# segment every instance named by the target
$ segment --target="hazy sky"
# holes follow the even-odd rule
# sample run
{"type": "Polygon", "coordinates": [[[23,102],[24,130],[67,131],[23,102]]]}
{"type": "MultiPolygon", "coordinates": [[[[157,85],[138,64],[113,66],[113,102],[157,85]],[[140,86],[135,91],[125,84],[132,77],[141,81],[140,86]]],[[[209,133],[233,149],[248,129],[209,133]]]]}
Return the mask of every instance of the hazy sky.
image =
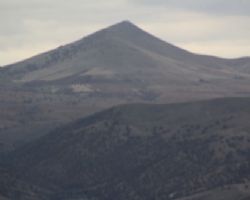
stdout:
{"type": "Polygon", "coordinates": [[[229,57],[250,56],[250,0],[0,0],[0,66],[21,60],[31,56],[73,41],[81,38],[99,29],[124,20],[129,20],[142,28],[163,39],[169,42],[197,53],[212,54],[224,57],[229,57]]]}

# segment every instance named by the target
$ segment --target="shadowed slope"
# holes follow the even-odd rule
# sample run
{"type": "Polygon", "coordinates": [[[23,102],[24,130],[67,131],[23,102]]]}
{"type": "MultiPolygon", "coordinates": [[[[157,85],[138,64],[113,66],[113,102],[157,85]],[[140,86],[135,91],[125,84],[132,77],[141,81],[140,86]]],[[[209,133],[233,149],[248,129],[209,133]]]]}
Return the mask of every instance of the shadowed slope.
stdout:
{"type": "MultiPolygon", "coordinates": [[[[40,140],[29,145],[16,153],[17,170],[23,178],[44,187],[53,188],[58,187],[63,189],[55,192],[59,199],[72,199],[83,195],[90,198],[103,199],[141,199],[170,199],[183,197],[234,184],[248,185],[250,176],[249,171],[250,140],[249,135],[250,99],[234,99],[222,99],[193,103],[166,105],[126,105],[113,108],[78,121],[55,131],[40,140]]],[[[233,193],[237,191],[232,189],[233,193]]]]}

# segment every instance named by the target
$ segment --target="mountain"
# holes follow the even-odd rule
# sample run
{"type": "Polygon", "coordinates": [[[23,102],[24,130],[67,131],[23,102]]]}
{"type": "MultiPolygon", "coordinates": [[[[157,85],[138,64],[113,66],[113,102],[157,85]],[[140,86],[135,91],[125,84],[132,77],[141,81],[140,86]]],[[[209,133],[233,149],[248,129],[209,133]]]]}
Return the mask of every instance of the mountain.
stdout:
{"type": "Polygon", "coordinates": [[[123,98],[135,100],[140,100],[165,101],[169,99],[181,100],[223,96],[237,95],[249,95],[249,87],[245,87],[249,84],[250,74],[250,58],[233,59],[229,60],[210,56],[197,55],[176,47],[157,38],[144,31],[127,21],[124,21],[95,33],[78,41],[12,65],[6,67],[2,72],[2,76],[17,83],[45,89],[49,88],[55,92],[68,90],[74,93],[86,93],[96,97],[100,95],[104,95],[110,98],[123,98]]]}
{"type": "Polygon", "coordinates": [[[49,191],[53,194],[49,199],[71,200],[76,199],[87,199],[104,200],[109,199],[130,200],[147,200],[151,199],[164,200],[174,199],[179,200],[246,200],[250,198],[250,127],[249,123],[250,115],[250,98],[227,98],[199,102],[172,104],[135,104],[118,106],[95,114],[83,119],[78,120],[53,131],[49,134],[19,149],[12,154],[13,169],[17,174],[18,178],[32,184],[49,191]]]}
{"type": "Polygon", "coordinates": [[[241,97],[250,96],[250,58],[226,59],[210,56],[198,55],[187,51],[161,40],[142,30],[130,22],[125,21],[99,31],[75,42],[0,69],[0,151],[12,150],[25,143],[46,134],[53,129],[76,119],[113,106],[121,104],[140,102],[149,103],[163,103],[184,102],[221,97],[241,97]]]}

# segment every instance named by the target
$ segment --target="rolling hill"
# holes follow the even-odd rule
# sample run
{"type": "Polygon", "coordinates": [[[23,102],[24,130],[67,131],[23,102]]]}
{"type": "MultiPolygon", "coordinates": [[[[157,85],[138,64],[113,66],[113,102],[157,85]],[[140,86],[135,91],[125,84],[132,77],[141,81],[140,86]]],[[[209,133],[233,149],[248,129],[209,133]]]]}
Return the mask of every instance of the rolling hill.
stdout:
{"type": "Polygon", "coordinates": [[[152,199],[163,200],[175,199],[180,200],[246,200],[250,198],[249,180],[250,176],[250,127],[249,123],[250,113],[250,98],[227,98],[221,99],[188,103],[154,105],[150,104],[135,104],[118,106],[76,121],[53,131],[49,134],[19,149],[12,154],[12,162],[18,178],[52,193],[48,199],[87,199],[104,200],[109,199],[130,200],[148,200],[152,199]]]}

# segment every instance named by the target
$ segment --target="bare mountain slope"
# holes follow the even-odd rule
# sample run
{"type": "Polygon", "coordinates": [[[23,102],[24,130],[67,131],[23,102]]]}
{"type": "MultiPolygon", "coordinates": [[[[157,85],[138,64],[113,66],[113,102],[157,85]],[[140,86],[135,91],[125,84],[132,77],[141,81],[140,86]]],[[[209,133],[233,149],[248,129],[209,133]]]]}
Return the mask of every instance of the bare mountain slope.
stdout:
{"type": "Polygon", "coordinates": [[[180,91],[187,90],[191,92],[195,91],[200,98],[210,95],[217,96],[243,95],[249,92],[249,88],[245,86],[249,83],[250,77],[248,70],[250,63],[250,58],[245,58],[233,60],[228,60],[210,56],[197,55],[181,49],[163,41],[145,32],[129,22],[125,21],[102,30],[78,41],[13,65],[7,67],[3,74],[11,79],[21,83],[29,83],[33,81],[40,82],[36,86],[49,85],[54,85],[56,90],[65,89],[66,88],[75,92],[91,93],[96,96],[100,93],[117,96],[124,94],[134,96],[144,92],[151,92],[155,94],[154,100],[166,100],[166,96],[176,98],[181,98],[173,91],[180,91]]]}

